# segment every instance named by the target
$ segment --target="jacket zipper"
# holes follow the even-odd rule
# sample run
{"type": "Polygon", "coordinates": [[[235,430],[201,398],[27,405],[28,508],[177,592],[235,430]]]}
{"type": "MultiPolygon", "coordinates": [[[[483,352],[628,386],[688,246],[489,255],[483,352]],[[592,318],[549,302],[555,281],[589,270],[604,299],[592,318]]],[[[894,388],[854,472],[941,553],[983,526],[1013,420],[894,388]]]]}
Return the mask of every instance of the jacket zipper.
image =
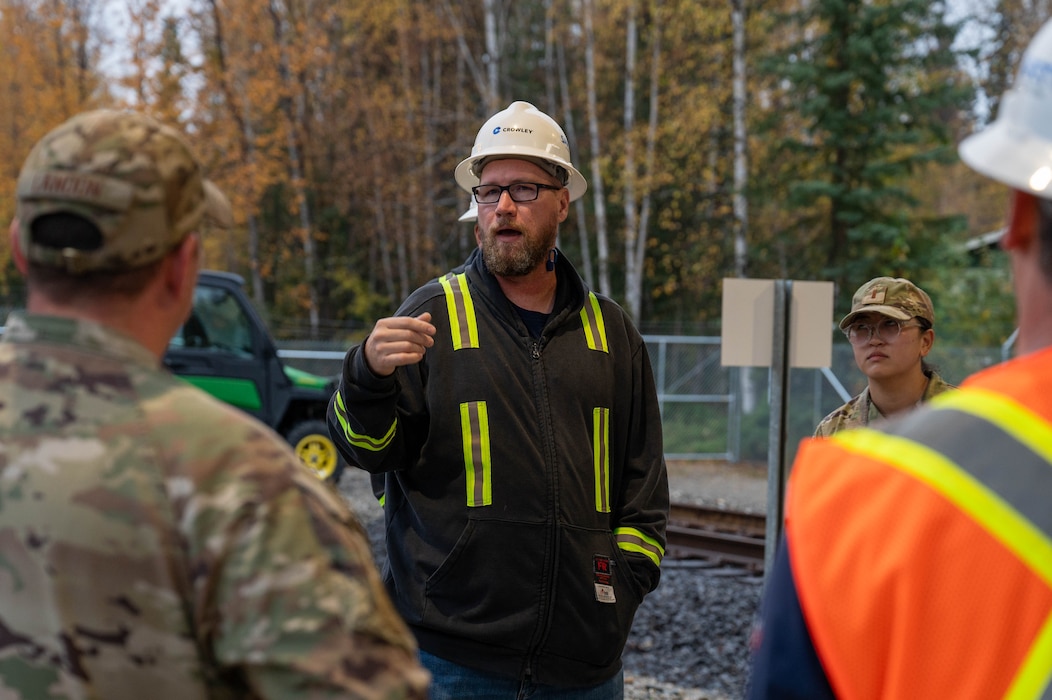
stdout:
{"type": "MultiPolygon", "coordinates": [[[[555,501],[558,493],[556,480],[557,476],[553,451],[552,435],[553,431],[551,414],[544,389],[546,385],[542,382],[540,387],[542,391],[538,398],[539,409],[543,409],[543,427],[547,429],[545,436],[546,471],[550,474],[548,481],[551,519],[549,539],[550,569],[543,610],[539,610],[538,633],[528,653],[522,679],[525,684],[532,680],[532,666],[537,654],[547,638],[551,621],[554,598],[553,594],[558,568],[558,525],[557,521],[558,505],[555,501]]],[[[531,342],[529,352],[535,372],[540,372],[539,364],[545,340],[543,336],[531,342]]]]}

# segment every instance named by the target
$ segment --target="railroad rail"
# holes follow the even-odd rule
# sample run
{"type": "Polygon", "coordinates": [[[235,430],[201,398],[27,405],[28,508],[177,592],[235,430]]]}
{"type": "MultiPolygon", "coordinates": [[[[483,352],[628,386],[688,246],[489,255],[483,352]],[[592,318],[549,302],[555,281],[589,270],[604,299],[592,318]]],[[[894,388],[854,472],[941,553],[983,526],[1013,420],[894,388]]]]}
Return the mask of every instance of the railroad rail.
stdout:
{"type": "Polygon", "coordinates": [[[765,515],[686,503],[672,503],[670,510],[670,518],[667,530],[667,543],[666,556],[674,560],[701,560],[721,564],[727,564],[758,571],[763,570],[766,527],[765,515]]]}

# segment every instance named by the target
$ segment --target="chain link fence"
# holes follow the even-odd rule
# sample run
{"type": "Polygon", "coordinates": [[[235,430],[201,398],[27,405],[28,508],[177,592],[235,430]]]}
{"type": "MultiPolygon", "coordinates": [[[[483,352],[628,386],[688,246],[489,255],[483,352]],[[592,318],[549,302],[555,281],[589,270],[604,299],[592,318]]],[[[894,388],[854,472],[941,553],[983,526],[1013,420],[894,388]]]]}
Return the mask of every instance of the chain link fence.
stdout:
{"type": "MultiPolygon", "coordinates": [[[[720,338],[708,336],[646,336],[657,383],[662,412],[666,455],[668,459],[746,461],[763,461],[767,459],[770,415],[769,396],[770,371],[765,368],[725,368],[720,365],[720,338]]],[[[851,346],[839,336],[833,347],[832,365],[828,368],[790,370],[786,429],[790,459],[794,456],[797,444],[802,438],[810,436],[821,419],[864,388],[867,380],[855,364],[851,346]]],[[[927,359],[947,382],[958,384],[971,374],[1002,360],[1002,349],[998,347],[984,348],[943,346],[937,343],[927,359]]]]}
{"type": "MultiPolygon", "coordinates": [[[[769,370],[762,368],[728,368],[721,366],[720,336],[645,335],[661,407],[666,458],[672,460],[766,461],[769,442],[769,370]]],[[[800,440],[811,435],[819,420],[863,389],[867,381],[855,364],[852,349],[838,332],[829,369],[794,369],[790,371],[787,416],[788,457],[791,461],[800,440]]],[[[1001,361],[1003,349],[944,346],[937,342],[928,360],[950,384],[959,384],[967,375],[1001,361]]],[[[331,343],[282,340],[280,354],[291,366],[325,376],[339,374],[345,349],[331,343]]]]}

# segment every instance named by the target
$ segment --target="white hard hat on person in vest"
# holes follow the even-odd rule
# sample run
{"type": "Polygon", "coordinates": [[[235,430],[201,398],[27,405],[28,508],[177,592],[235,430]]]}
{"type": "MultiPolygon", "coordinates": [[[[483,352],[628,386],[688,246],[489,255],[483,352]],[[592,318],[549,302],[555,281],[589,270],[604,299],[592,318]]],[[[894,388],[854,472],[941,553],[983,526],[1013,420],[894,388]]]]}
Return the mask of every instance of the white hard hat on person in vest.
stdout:
{"type": "Polygon", "coordinates": [[[581,173],[572,165],[569,147],[565,134],[557,122],[528,102],[516,101],[507,108],[493,115],[479,130],[470,156],[459,163],[455,171],[455,180],[461,188],[468,191],[479,184],[479,175],[486,164],[493,160],[512,158],[530,161],[549,172],[568,188],[570,201],[576,200],[587,191],[587,182],[581,173]]]}
{"type": "Polygon", "coordinates": [[[1052,121],[1049,117],[1052,113],[1052,20],[1038,31],[1025,52],[1013,87],[1004,93],[996,120],[984,129],[964,140],[958,148],[963,161],[976,171],[1015,189],[1052,200],[1052,121]]]}

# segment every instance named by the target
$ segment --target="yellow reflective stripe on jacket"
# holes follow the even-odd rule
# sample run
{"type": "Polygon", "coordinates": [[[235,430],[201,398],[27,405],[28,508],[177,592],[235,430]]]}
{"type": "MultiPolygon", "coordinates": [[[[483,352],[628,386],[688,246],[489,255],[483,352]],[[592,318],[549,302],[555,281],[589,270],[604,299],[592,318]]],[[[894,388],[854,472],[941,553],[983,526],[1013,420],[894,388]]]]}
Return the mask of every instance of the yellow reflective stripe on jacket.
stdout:
{"type": "Polygon", "coordinates": [[[589,349],[608,353],[609,349],[606,336],[605,324],[598,299],[594,292],[589,292],[588,297],[580,313],[587,343],[589,349]]]}
{"type": "Polygon", "coordinates": [[[450,273],[440,280],[442,286],[445,291],[445,295],[450,324],[454,350],[479,347],[478,330],[474,307],[468,288],[467,278],[465,273],[454,275],[450,273]]]}
{"type": "Polygon", "coordinates": [[[488,506],[492,504],[491,471],[491,462],[487,405],[484,401],[460,403],[463,448],[466,477],[466,497],[468,507],[488,506]]]}
{"type": "MultiPolygon", "coordinates": [[[[1045,504],[1047,494],[1052,492],[1052,426],[1021,404],[999,393],[981,389],[966,389],[941,395],[931,402],[932,409],[900,428],[906,435],[883,433],[867,429],[838,433],[831,438],[850,450],[873,457],[929,485],[959,508],[1029,567],[1047,585],[1052,586],[1052,519],[1045,504]],[[975,456],[984,444],[997,445],[997,461],[975,456]],[[939,430],[942,420],[952,420],[956,429],[952,432],[939,430]],[[995,439],[997,430],[1011,438],[1015,443],[995,439]],[[1016,468],[1010,479],[1002,465],[1011,464],[1016,468]]],[[[1041,624],[1041,628],[1015,676],[1006,699],[1052,697],[1052,673],[1048,661],[1052,656],[1052,613],[1041,624]]]]}
{"type": "Polygon", "coordinates": [[[593,411],[593,457],[595,500],[595,506],[598,513],[611,513],[610,494],[609,451],[609,438],[610,408],[595,407],[593,411]]]}
{"type": "Polygon", "coordinates": [[[664,553],[664,548],[654,539],[646,535],[640,530],[630,527],[617,527],[614,532],[618,547],[625,552],[632,552],[642,554],[648,557],[656,566],[660,566],[664,553]]]}
{"type": "Polygon", "coordinates": [[[346,439],[352,446],[374,452],[378,452],[389,446],[396,432],[397,417],[392,423],[385,435],[379,438],[357,433],[351,428],[346,418],[346,409],[342,394],[336,393],[336,409],[335,414],[346,439]]]}

